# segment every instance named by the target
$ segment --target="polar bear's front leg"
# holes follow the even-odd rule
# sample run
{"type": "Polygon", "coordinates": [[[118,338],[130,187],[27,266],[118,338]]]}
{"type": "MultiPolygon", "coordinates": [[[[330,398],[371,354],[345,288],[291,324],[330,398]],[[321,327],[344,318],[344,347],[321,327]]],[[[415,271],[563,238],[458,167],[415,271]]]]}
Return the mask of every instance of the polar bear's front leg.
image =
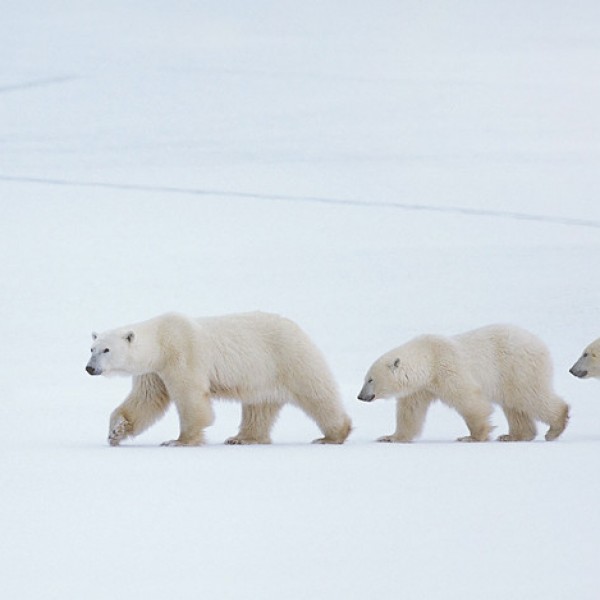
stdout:
{"type": "Polygon", "coordinates": [[[208,392],[203,393],[199,393],[192,387],[186,390],[182,385],[179,389],[170,390],[179,414],[180,428],[180,434],[177,439],[164,442],[161,446],[198,446],[204,444],[205,440],[204,433],[204,429],[209,426],[214,422],[214,413],[208,392]]]}
{"type": "Polygon", "coordinates": [[[396,412],[396,430],[393,434],[381,437],[377,439],[378,442],[391,443],[405,443],[410,442],[421,433],[429,406],[433,400],[433,396],[425,392],[420,392],[406,397],[397,399],[396,412]]]}
{"type": "Polygon", "coordinates": [[[154,372],[133,378],[131,391],[123,403],[114,410],[110,418],[108,440],[111,446],[118,446],[120,442],[128,437],[135,437],[144,431],[165,413],[170,403],[170,398],[162,379],[154,372]]]}

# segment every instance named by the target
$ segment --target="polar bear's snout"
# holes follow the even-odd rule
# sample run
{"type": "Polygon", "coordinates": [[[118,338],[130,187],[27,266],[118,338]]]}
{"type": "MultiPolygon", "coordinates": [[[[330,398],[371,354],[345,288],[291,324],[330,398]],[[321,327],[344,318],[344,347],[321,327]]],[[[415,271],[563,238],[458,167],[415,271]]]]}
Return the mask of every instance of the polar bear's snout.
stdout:
{"type": "Polygon", "coordinates": [[[372,382],[367,382],[363,387],[357,397],[360,401],[370,402],[375,399],[375,395],[372,389],[372,382]]]}
{"type": "Polygon", "coordinates": [[[101,369],[97,367],[92,364],[92,360],[86,365],[85,369],[88,374],[93,375],[101,375],[102,371],[101,369]]]}
{"type": "Polygon", "coordinates": [[[579,360],[570,368],[569,372],[576,377],[580,378],[584,378],[588,375],[588,371],[580,366],[580,364],[581,360],[579,360]]]}
{"type": "Polygon", "coordinates": [[[581,379],[600,379],[600,337],[591,343],[585,348],[577,361],[573,365],[569,371],[572,375],[581,379]]]}

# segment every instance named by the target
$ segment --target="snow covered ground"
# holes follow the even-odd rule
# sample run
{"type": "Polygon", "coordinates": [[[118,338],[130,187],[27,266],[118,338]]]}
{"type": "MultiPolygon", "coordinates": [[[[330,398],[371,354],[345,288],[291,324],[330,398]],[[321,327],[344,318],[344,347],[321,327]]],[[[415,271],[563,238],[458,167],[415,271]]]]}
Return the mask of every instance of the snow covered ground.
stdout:
{"type": "MultiPolygon", "coordinates": [[[[396,597],[435,600],[487,598],[596,600],[600,595],[600,382],[578,381],[567,372],[586,344],[600,335],[597,259],[600,243],[600,62],[600,5],[593,0],[500,3],[388,1],[222,2],[9,2],[3,3],[0,24],[0,220],[3,400],[0,404],[0,590],[4,598],[154,598],[283,599],[396,597]],[[310,446],[319,431],[299,410],[285,408],[268,447],[225,447],[221,441],[237,431],[239,405],[220,403],[206,448],[162,449],[157,445],[178,433],[175,413],[120,449],[106,446],[108,415],[128,392],[128,380],[91,378],[85,372],[91,333],[170,310],[206,315],[258,309],[279,312],[297,320],[322,348],[339,382],[356,430],[343,447],[310,446]],[[440,404],[431,409],[422,439],[410,445],[378,445],[372,440],[394,429],[394,403],[365,404],[356,401],[366,367],[383,351],[423,332],[454,333],[492,322],[511,322],[535,331],[549,344],[556,366],[556,388],[572,406],[571,424],[560,441],[513,444],[462,445],[451,441],[466,431],[461,419],[440,404]]],[[[498,411],[494,418],[500,433],[507,425],[498,411]]]]}

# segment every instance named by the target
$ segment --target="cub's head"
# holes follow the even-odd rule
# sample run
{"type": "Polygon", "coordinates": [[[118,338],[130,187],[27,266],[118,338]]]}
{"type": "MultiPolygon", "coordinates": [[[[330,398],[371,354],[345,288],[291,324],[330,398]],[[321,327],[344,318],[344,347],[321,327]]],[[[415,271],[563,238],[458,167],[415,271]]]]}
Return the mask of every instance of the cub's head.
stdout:
{"type": "Polygon", "coordinates": [[[131,330],[113,330],[100,334],[92,333],[92,339],[91,356],[86,366],[86,371],[91,375],[104,375],[119,374],[132,375],[137,371],[135,363],[135,333],[131,330]]]}
{"type": "Polygon", "coordinates": [[[428,337],[422,336],[388,352],[377,359],[366,374],[363,387],[358,395],[358,399],[368,402],[380,398],[388,398],[393,397],[400,399],[415,393],[428,387],[432,381],[435,365],[433,358],[435,354],[435,339],[428,337]]]}
{"type": "Polygon", "coordinates": [[[373,364],[367,373],[364,380],[364,384],[358,396],[358,399],[366,402],[370,402],[376,399],[383,398],[396,397],[401,394],[403,386],[402,382],[406,380],[400,358],[398,357],[384,355],[373,364]]]}
{"type": "Polygon", "coordinates": [[[579,378],[600,378],[600,339],[597,339],[585,348],[581,356],[569,370],[571,374],[579,378]]]}

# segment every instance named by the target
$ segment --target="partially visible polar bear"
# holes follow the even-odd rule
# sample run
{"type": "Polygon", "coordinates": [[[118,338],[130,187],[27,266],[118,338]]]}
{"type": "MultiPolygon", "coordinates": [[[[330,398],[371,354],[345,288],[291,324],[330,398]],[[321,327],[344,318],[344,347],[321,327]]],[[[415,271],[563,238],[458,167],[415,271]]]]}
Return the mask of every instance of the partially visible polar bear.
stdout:
{"type": "Polygon", "coordinates": [[[584,350],[581,356],[569,370],[571,374],[579,378],[596,378],[600,379],[600,337],[588,345],[584,350]]]}
{"type": "Polygon", "coordinates": [[[500,404],[509,423],[509,433],[498,438],[502,441],[533,440],[537,434],[535,420],[550,424],[545,440],[555,440],[564,430],[568,421],[569,406],[552,390],[552,366],[549,353],[543,342],[532,334],[517,327],[506,325],[492,325],[450,337],[428,335],[420,336],[380,357],[367,372],[359,399],[369,402],[377,398],[397,397],[397,421],[395,433],[377,440],[387,442],[409,442],[421,433],[429,405],[436,399],[456,409],[466,422],[470,434],[459,441],[487,441],[491,429],[489,420],[493,410],[492,403],[500,404]]]}
{"type": "Polygon", "coordinates": [[[257,312],[209,318],[192,319],[175,313],[166,314],[147,321],[94,335],[90,359],[85,369],[92,375],[118,373],[133,376],[132,390],[125,400],[111,415],[108,438],[111,445],[117,445],[125,438],[140,434],[162,416],[172,401],[179,413],[180,433],[178,439],[164,443],[170,446],[194,446],[204,443],[204,429],[215,420],[210,398],[238,399],[242,401],[242,418],[239,433],[226,441],[230,444],[270,443],[270,431],[283,405],[288,402],[297,406],[317,423],[325,436],[315,442],[340,444],[344,442],[351,429],[351,421],[344,411],[335,382],[322,355],[304,332],[294,322],[276,315],[257,312]]]}

